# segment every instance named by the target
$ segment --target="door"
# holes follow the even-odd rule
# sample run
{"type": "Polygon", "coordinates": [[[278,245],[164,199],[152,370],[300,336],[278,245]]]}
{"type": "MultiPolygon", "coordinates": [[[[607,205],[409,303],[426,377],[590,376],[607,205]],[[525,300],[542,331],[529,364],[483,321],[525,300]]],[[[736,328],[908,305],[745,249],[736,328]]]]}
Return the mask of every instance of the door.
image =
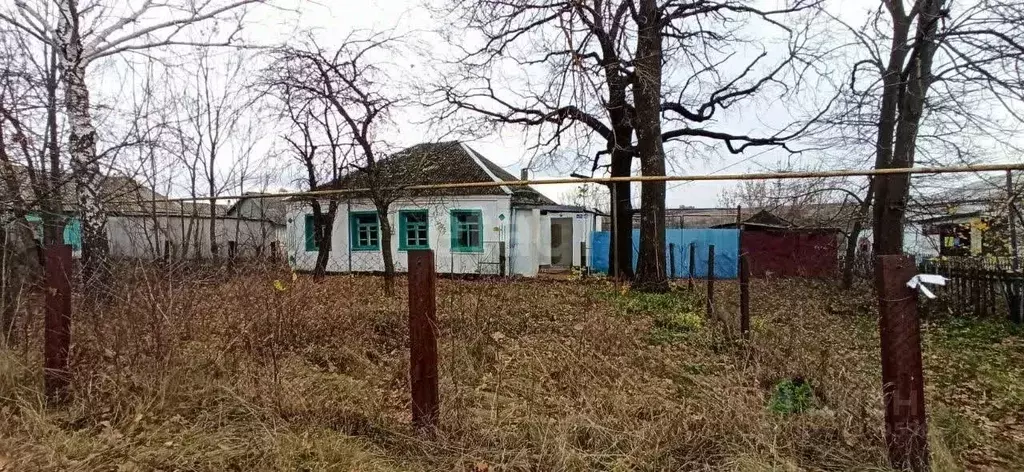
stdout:
{"type": "Polygon", "coordinates": [[[570,267],[573,261],[573,218],[551,218],[551,236],[550,240],[551,246],[551,266],[570,267]]]}

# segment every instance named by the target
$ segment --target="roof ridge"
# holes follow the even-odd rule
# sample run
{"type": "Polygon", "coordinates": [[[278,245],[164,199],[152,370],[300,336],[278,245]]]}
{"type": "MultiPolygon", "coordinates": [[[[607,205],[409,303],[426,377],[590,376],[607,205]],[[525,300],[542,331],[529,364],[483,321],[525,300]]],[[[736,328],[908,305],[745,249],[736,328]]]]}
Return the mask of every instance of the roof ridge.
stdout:
{"type": "MultiPolygon", "coordinates": [[[[462,149],[474,163],[477,166],[482,170],[495,182],[505,182],[505,180],[498,177],[484,162],[485,161],[493,165],[495,164],[488,160],[475,150],[470,147],[465,143],[460,141],[459,144],[462,149]]],[[[511,195],[513,192],[506,186],[503,185],[499,187],[507,194],[511,195]]]]}

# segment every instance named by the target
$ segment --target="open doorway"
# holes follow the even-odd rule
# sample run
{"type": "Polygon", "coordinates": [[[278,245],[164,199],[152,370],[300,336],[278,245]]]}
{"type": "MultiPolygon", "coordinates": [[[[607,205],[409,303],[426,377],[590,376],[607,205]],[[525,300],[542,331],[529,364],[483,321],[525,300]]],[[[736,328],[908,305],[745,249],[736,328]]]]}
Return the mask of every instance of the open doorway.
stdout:
{"type": "Polygon", "coordinates": [[[551,252],[551,265],[557,267],[571,267],[573,260],[573,218],[551,218],[551,230],[550,234],[551,252]]]}

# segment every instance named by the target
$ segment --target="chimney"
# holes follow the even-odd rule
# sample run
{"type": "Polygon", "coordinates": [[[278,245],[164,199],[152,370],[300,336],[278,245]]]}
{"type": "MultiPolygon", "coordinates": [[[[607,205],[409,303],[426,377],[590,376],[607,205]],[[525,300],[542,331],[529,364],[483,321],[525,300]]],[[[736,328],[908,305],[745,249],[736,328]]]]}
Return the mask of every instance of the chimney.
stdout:
{"type": "Polygon", "coordinates": [[[529,180],[529,169],[527,168],[522,168],[521,171],[520,176],[520,180],[529,180]]]}

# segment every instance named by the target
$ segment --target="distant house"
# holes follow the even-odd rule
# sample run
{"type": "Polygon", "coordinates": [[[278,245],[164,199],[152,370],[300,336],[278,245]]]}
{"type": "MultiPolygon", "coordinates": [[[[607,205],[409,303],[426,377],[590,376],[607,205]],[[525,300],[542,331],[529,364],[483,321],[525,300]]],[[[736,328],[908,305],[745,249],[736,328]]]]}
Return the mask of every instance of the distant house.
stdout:
{"type": "Polygon", "coordinates": [[[225,213],[227,217],[251,221],[260,221],[266,223],[260,226],[260,239],[268,242],[266,250],[271,250],[270,246],[284,254],[284,243],[287,233],[287,219],[288,203],[286,198],[269,196],[251,192],[242,195],[243,197],[228,207],[225,213]]]}
{"type": "MultiPolygon", "coordinates": [[[[1003,178],[989,180],[980,178],[966,184],[919,198],[912,209],[911,222],[920,227],[923,237],[943,256],[1008,256],[1010,251],[1010,222],[1016,222],[1019,239],[1024,240],[1019,214],[1012,218],[1009,212],[1007,189],[1003,178]]],[[[1024,184],[1016,182],[1013,187],[1016,201],[1021,202],[1024,191],[1024,184]]]]}
{"type": "MultiPolygon", "coordinates": [[[[210,258],[209,232],[211,217],[209,204],[171,201],[165,196],[127,176],[113,173],[102,178],[99,196],[107,215],[106,229],[111,257],[154,258],[163,256],[167,250],[172,258],[210,258]]],[[[237,255],[243,257],[253,256],[278,238],[277,225],[268,219],[226,215],[226,206],[216,205],[214,209],[215,225],[220,254],[227,255],[229,247],[234,247],[237,255]]],[[[77,204],[71,179],[67,178],[63,187],[60,219],[64,226],[64,242],[72,246],[76,258],[81,252],[81,222],[76,210],[77,204]]],[[[30,204],[26,218],[37,240],[42,242],[43,228],[43,216],[32,202],[34,198],[29,189],[23,187],[24,200],[30,204]]]]}
{"type": "MultiPolygon", "coordinates": [[[[498,274],[502,264],[500,248],[504,242],[506,273],[533,276],[545,268],[579,266],[581,243],[589,241],[597,223],[594,210],[558,204],[528,186],[497,185],[492,187],[452,188],[402,191],[390,207],[389,222],[393,230],[392,247],[397,270],[407,270],[407,251],[413,249],[433,249],[438,272],[465,274],[498,274]]],[[[453,141],[420,144],[397,153],[379,163],[379,172],[405,187],[418,185],[513,181],[518,179],[464,143],[453,141]]],[[[374,207],[365,194],[344,194],[332,228],[332,245],[327,270],[331,272],[374,272],[383,270],[380,223],[374,207]]],[[[314,269],[318,250],[313,234],[312,210],[308,203],[294,199],[288,211],[288,260],[294,269],[308,271],[314,269]]],[[[355,172],[319,189],[367,189],[367,175],[355,172]]]]}

